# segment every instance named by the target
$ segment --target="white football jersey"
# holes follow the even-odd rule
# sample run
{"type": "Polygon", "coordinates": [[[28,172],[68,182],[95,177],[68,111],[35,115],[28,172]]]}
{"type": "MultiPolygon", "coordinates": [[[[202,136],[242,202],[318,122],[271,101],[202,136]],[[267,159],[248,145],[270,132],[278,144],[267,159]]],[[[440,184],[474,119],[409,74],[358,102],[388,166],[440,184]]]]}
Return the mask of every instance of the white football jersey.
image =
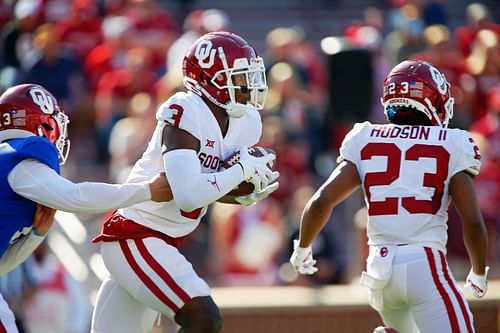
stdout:
{"type": "Polygon", "coordinates": [[[347,134],[340,149],[340,159],[352,162],[357,168],[363,186],[368,213],[368,230],[369,245],[396,244],[420,244],[446,251],[447,233],[447,211],[449,203],[449,185],[451,177],[458,172],[465,171],[477,176],[480,168],[480,156],[479,149],[467,132],[459,129],[452,129],[435,126],[408,126],[388,124],[380,125],[366,122],[355,124],[353,129],[347,134]]]}
{"type": "MultiPolygon", "coordinates": [[[[159,107],[156,116],[158,123],[146,150],[140,160],[136,162],[128,178],[128,182],[139,182],[150,179],[164,171],[161,149],[162,143],[162,134],[164,126],[175,126],[189,133],[198,139],[200,143],[200,150],[197,154],[203,172],[210,173],[217,172],[220,166],[225,159],[243,146],[254,146],[258,141],[262,131],[262,125],[260,115],[257,110],[250,111],[240,118],[230,118],[228,131],[223,138],[220,128],[216,119],[201,97],[191,92],[178,92],[159,107]]],[[[172,200],[165,203],[159,203],[150,201],[119,210],[121,215],[135,222],[173,237],[179,237],[187,235],[197,227],[202,217],[207,212],[207,207],[201,207],[191,212],[181,211],[172,200]]]]}

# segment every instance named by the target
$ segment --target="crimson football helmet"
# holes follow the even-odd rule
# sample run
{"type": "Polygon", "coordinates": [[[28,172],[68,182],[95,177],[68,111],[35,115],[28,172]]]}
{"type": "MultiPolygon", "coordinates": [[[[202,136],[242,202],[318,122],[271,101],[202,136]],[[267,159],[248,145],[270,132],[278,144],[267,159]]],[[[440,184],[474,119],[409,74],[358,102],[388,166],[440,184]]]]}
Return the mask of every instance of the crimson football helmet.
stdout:
{"type": "Polygon", "coordinates": [[[64,112],[57,102],[54,96],[43,87],[35,84],[20,84],[6,90],[0,97],[0,142],[4,141],[8,139],[29,137],[34,135],[44,137],[54,144],[59,154],[59,161],[62,166],[66,160],[69,152],[70,142],[67,136],[67,126],[69,122],[68,116],[64,112]]]}
{"type": "Polygon", "coordinates": [[[454,100],[450,92],[451,87],[442,72],[428,62],[416,60],[408,60],[402,62],[394,67],[385,79],[384,83],[382,103],[384,107],[384,111],[389,120],[397,113],[398,108],[413,109],[424,113],[428,118],[432,125],[438,125],[442,127],[447,127],[451,118],[453,117],[453,108],[454,100]]]}
{"type": "Polygon", "coordinates": [[[208,99],[212,103],[225,109],[230,117],[242,117],[248,108],[262,109],[267,92],[265,69],[262,58],[257,56],[255,50],[243,39],[236,34],[225,32],[215,32],[202,35],[188,50],[183,61],[184,86],[189,90],[208,99]],[[250,99],[246,104],[238,103],[234,93],[238,89],[250,93],[250,99]],[[239,75],[244,76],[247,85],[237,85],[234,77],[239,75]]]}

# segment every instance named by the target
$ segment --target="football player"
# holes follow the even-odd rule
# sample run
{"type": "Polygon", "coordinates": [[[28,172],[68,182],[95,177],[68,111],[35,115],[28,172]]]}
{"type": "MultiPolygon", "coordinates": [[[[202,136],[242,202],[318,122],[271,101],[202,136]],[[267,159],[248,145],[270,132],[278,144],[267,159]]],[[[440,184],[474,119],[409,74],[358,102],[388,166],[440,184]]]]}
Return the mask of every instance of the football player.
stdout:
{"type": "MultiPolygon", "coordinates": [[[[39,85],[31,84],[21,84],[8,89],[0,97],[0,274],[5,274],[27,258],[40,243],[53,222],[55,209],[77,213],[99,213],[146,201],[165,201],[171,199],[171,193],[165,175],[157,176],[139,183],[117,185],[91,182],[73,183],[60,175],[60,165],[64,163],[69,151],[69,141],[67,135],[68,118],[51,93],[39,85]]],[[[17,333],[12,313],[0,295],[0,332],[17,333]]]]}
{"type": "Polygon", "coordinates": [[[358,123],[346,136],[340,148],[339,164],[328,179],[311,198],[303,212],[299,237],[290,261],[300,274],[312,274],[317,271],[311,250],[313,240],[328,220],[333,208],[360,186],[363,188],[368,212],[368,235],[369,253],[366,272],[362,273],[361,284],[370,289],[370,305],[380,313],[386,325],[404,333],[474,332],[472,314],[462,291],[457,284],[446,260],[447,226],[447,210],[451,198],[461,217],[464,240],[472,266],[465,287],[477,298],[483,297],[487,291],[487,232],[475,196],[473,178],[479,173],[481,157],[477,146],[466,131],[447,128],[453,113],[453,99],[450,94],[450,86],[444,76],[436,67],[424,61],[408,60],[396,65],[385,79],[382,102],[389,124],[358,123]]]}
{"type": "Polygon", "coordinates": [[[268,167],[267,163],[276,159],[273,154],[255,158],[248,153],[247,147],[256,144],[261,136],[262,124],[258,110],[262,108],[267,90],[263,60],[245,40],[233,33],[217,32],[203,35],[188,49],[183,61],[184,86],[188,91],[176,93],[160,106],[156,115],[158,122],[149,145],[141,159],[133,166],[128,182],[139,182],[165,170],[173,195],[173,200],[166,203],[143,203],[119,210],[103,224],[102,233],[93,241],[101,243],[101,252],[105,264],[111,275],[101,285],[93,315],[92,333],[137,333],[151,330],[158,312],[172,319],[180,326],[183,333],[196,332],[213,333],[220,332],[222,324],[220,312],[213,300],[207,283],[196,273],[191,264],[178,250],[180,242],[197,227],[209,204],[218,200],[248,205],[265,198],[279,186],[276,180],[279,174],[268,167]],[[254,183],[254,193],[243,197],[234,197],[227,194],[244,180],[254,183]],[[221,163],[236,151],[240,152],[239,163],[220,171],[221,163]]]}

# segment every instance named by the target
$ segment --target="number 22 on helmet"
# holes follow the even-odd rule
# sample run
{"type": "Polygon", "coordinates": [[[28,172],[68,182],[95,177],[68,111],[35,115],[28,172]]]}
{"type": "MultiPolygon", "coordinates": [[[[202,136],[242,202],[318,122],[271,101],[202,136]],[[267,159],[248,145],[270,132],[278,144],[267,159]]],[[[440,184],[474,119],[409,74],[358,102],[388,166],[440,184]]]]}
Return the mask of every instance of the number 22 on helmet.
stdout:
{"type": "Polygon", "coordinates": [[[6,90],[0,97],[0,142],[4,141],[8,139],[29,137],[34,135],[44,137],[54,144],[58,152],[60,165],[64,164],[67,158],[69,152],[70,144],[67,134],[67,126],[69,122],[69,118],[58,104],[54,96],[42,86],[34,84],[20,84],[6,90]]]}

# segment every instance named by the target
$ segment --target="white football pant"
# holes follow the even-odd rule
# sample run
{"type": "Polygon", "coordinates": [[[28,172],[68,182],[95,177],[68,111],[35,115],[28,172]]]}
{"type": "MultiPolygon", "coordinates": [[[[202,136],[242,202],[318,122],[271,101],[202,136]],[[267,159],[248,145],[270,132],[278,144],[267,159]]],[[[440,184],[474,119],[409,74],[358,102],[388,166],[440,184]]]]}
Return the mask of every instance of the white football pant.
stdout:
{"type": "Polygon", "coordinates": [[[456,282],[448,266],[444,253],[434,249],[408,245],[406,246],[398,246],[396,255],[393,262],[393,273],[388,285],[383,289],[384,305],[381,314],[386,326],[391,327],[403,333],[474,333],[473,317],[463,293],[456,282]]]}
{"type": "Polygon", "coordinates": [[[209,296],[210,290],[207,284],[197,275],[192,266],[178,250],[161,239],[150,237],[143,239],[101,243],[101,252],[105,264],[111,275],[100,287],[92,320],[92,333],[138,333],[150,331],[159,312],[171,318],[189,301],[194,297],[209,296]]]}
{"type": "Polygon", "coordinates": [[[15,318],[13,313],[6,302],[1,294],[0,295],[0,333],[18,333],[18,331],[17,327],[15,323],[15,318]]]}

